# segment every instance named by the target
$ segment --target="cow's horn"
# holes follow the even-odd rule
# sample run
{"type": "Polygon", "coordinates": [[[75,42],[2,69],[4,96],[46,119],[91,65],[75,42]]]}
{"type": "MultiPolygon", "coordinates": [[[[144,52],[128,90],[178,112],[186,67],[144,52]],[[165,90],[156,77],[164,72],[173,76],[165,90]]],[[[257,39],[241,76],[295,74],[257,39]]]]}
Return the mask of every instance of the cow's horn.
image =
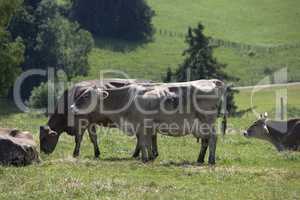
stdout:
{"type": "Polygon", "coordinates": [[[100,94],[102,99],[106,99],[109,95],[109,93],[108,92],[103,90],[99,88],[97,88],[97,94],[98,92],[99,96],[100,94]]]}

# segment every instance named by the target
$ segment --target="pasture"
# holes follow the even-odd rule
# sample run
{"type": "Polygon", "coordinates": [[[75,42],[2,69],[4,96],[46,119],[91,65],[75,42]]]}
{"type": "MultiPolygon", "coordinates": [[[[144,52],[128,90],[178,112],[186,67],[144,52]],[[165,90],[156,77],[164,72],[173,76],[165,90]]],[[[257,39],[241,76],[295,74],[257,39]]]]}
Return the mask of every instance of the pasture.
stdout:
{"type": "MultiPolygon", "coordinates": [[[[215,167],[211,167],[206,164],[198,167],[195,163],[199,150],[199,145],[193,137],[175,138],[159,136],[158,141],[160,155],[156,161],[148,164],[144,164],[131,158],[136,139],[117,133],[116,129],[109,133],[97,132],[100,139],[101,157],[98,161],[93,159],[93,147],[86,135],[82,145],[80,158],[76,159],[71,157],[74,145],[74,139],[64,134],[55,151],[51,156],[42,155],[42,163],[24,168],[0,167],[0,199],[120,199],[287,199],[300,199],[300,154],[288,152],[278,153],[271,144],[257,140],[244,138],[241,134],[241,130],[245,129],[255,118],[252,111],[240,117],[232,118],[228,121],[236,131],[224,137],[219,137],[217,151],[217,163],[215,167]]],[[[20,113],[12,104],[5,100],[0,100],[0,127],[14,127],[34,132],[35,140],[38,140],[38,130],[39,126],[46,123],[47,119],[42,115],[34,113],[20,113]]],[[[273,118],[275,102],[275,88],[264,90],[254,95],[254,106],[259,112],[268,111],[273,118]]],[[[299,116],[300,86],[290,86],[288,90],[288,98],[289,116],[299,116]]],[[[240,110],[249,108],[251,90],[242,90],[237,97],[237,102],[240,110]]]]}
{"type": "MultiPolygon", "coordinates": [[[[108,69],[114,69],[124,71],[133,78],[140,78],[160,81],[165,72],[168,67],[175,69],[183,62],[182,52],[187,46],[184,42],[185,38],[175,34],[186,34],[189,26],[195,27],[198,22],[202,22],[205,27],[205,34],[212,37],[239,43],[263,47],[263,48],[274,47],[279,45],[300,44],[300,22],[298,19],[300,15],[299,9],[300,4],[298,1],[290,0],[283,1],[277,0],[273,1],[269,0],[264,1],[254,0],[250,2],[248,1],[235,0],[227,2],[221,0],[205,1],[204,0],[198,1],[192,0],[182,1],[164,0],[166,1],[148,0],[151,7],[155,10],[154,25],[157,31],[153,42],[144,44],[138,43],[129,43],[125,41],[116,40],[108,38],[96,38],[96,45],[89,58],[91,69],[89,76],[81,79],[90,79],[99,77],[99,70],[108,69]]],[[[227,64],[226,71],[241,79],[235,85],[254,85],[266,75],[264,71],[268,68],[274,71],[283,67],[289,67],[288,79],[291,81],[300,81],[300,71],[299,60],[300,48],[289,48],[269,53],[263,53],[257,52],[255,48],[245,51],[224,46],[215,50],[215,55],[220,62],[227,64]]]]}

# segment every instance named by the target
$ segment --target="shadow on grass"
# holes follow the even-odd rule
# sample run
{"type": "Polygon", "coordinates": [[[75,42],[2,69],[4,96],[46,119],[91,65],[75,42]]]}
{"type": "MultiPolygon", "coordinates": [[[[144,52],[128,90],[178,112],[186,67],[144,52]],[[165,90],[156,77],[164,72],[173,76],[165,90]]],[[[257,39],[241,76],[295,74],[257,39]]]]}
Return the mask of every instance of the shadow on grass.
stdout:
{"type": "Polygon", "coordinates": [[[193,161],[188,161],[184,160],[182,161],[161,161],[160,164],[161,166],[168,167],[172,166],[177,167],[186,167],[195,166],[199,167],[204,166],[210,166],[206,163],[201,164],[193,161]]]}
{"type": "Polygon", "coordinates": [[[139,47],[141,47],[148,42],[145,41],[131,42],[124,40],[109,38],[96,38],[95,41],[95,45],[97,48],[118,52],[124,53],[133,51],[139,47]]]}
{"type": "Polygon", "coordinates": [[[112,162],[127,161],[134,161],[135,159],[131,157],[110,157],[100,158],[96,158],[92,156],[87,156],[84,158],[92,160],[107,161],[112,162]]]}

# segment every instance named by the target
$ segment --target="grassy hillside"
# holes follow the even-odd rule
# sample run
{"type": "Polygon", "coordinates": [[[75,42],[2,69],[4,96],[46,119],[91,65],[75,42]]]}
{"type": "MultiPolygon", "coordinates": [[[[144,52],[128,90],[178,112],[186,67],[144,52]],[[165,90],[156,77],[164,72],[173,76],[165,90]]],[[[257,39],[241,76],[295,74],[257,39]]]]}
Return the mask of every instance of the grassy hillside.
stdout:
{"type": "MultiPolygon", "coordinates": [[[[154,19],[154,24],[157,30],[154,42],[146,44],[136,44],[110,39],[96,39],[96,47],[90,56],[90,61],[92,69],[88,78],[94,78],[99,76],[99,70],[104,69],[117,69],[127,72],[133,78],[144,78],[156,80],[160,80],[167,67],[175,68],[183,61],[182,52],[186,47],[183,37],[179,37],[179,34],[186,33],[188,26],[194,26],[201,21],[206,27],[206,34],[213,37],[240,43],[264,47],[272,47],[287,44],[296,44],[300,43],[300,22],[298,19],[300,15],[299,8],[300,2],[292,0],[283,1],[277,0],[251,1],[246,1],[234,0],[229,3],[221,0],[206,1],[202,0],[198,1],[192,0],[183,1],[175,0],[167,0],[163,1],[153,0],[148,1],[156,12],[156,16],[154,19]]],[[[254,55],[250,56],[248,51],[242,51],[230,48],[223,47],[216,50],[215,54],[219,61],[228,64],[227,71],[241,78],[237,85],[248,85],[256,83],[264,76],[263,71],[267,67],[275,70],[285,66],[289,67],[289,80],[300,80],[300,48],[295,48],[278,51],[270,54],[265,53],[261,54],[252,49],[254,55]]]]}
{"type": "MultiPolygon", "coordinates": [[[[120,133],[113,129],[109,134],[99,130],[101,157],[98,161],[93,159],[93,148],[86,134],[82,144],[81,155],[77,160],[71,157],[74,146],[74,138],[63,134],[54,153],[49,156],[41,155],[42,163],[22,168],[0,167],[0,200],[20,199],[24,200],[47,199],[231,199],[293,200],[300,198],[300,152],[290,152],[278,153],[272,145],[267,142],[244,138],[241,133],[256,119],[255,112],[249,112],[241,116],[229,119],[229,133],[224,137],[219,137],[217,151],[217,164],[214,168],[207,165],[197,166],[195,162],[199,151],[199,145],[193,137],[174,138],[162,136],[158,136],[159,156],[156,162],[145,164],[130,158],[137,140],[120,133]]],[[[89,58],[92,68],[90,74],[86,79],[97,78],[101,69],[114,69],[127,72],[133,78],[142,78],[160,80],[167,67],[176,68],[183,59],[181,53],[185,47],[184,40],[179,34],[186,32],[187,27],[196,25],[201,20],[205,26],[207,35],[226,40],[258,46],[269,47],[300,42],[299,2],[294,0],[278,0],[250,1],[242,0],[222,1],[188,0],[184,1],[174,0],[149,0],[157,15],[153,21],[158,31],[153,42],[143,45],[108,39],[96,39],[96,46],[89,58]]],[[[228,64],[227,71],[241,78],[239,85],[253,85],[263,77],[264,68],[268,67],[275,70],[283,66],[289,67],[289,80],[300,80],[300,49],[285,49],[271,54],[245,51],[222,47],[214,53],[220,61],[228,64]]],[[[21,113],[7,100],[0,99],[0,127],[8,127],[31,131],[37,142],[39,126],[47,123],[46,116],[34,113],[21,113]]],[[[251,101],[252,90],[242,90],[235,98],[240,111],[252,108],[258,113],[269,112],[271,118],[275,117],[276,91],[283,88],[268,88],[253,94],[253,106],[251,101]]],[[[300,117],[300,86],[288,86],[288,117],[300,117]]]]}
{"type": "MultiPolygon", "coordinates": [[[[217,167],[198,166],[194,163],[199,151],[199,146],[194,138],[190,137],[177,138],[158,136],[160,156],[155,162],[145,165],[140,162],[130,158],[135,144],[135,138],[131,138],[113,131],[110,135],[99,131],[101,155],[100,160],[93,160],[93,146],[85,135],[81,150],[81,156],[78,160],[71,157],[75,139],[64,134],[61,138],[56,150],[51,156],[42,155],[43,163],[24,168],[0,167],[0,200],[13,199],[256,199],[300,199],[300,153],[284,152],[279,154],[271,144],[257,140],[244,138],[240,133],[256,118],[251,111],[242,117],[230,119],[230,129],[232,134],[219,138],[217,152],[217,167]]],[[[38,141],[38,126],[46,123],[46,118],[40,115],[29,113],[19,113],[9,102],[1,100],[0,105],[0,127],[14,127],[32,131],[38,141]]],[[[269,111],[272,117],[275,103],[274,99],[275,89],[264,89],[254,95],[254,105],[259,112],[269,111]]],[[[299,104],[300,92],[300,86],[293,86],[288,88],[288,103],[290,108],[289,117],[300,116],[299,104]]],[[[251,103],[249,98],[252,90],[244,90],[236,97],[240,109],[247,109],[251,103]]]]}

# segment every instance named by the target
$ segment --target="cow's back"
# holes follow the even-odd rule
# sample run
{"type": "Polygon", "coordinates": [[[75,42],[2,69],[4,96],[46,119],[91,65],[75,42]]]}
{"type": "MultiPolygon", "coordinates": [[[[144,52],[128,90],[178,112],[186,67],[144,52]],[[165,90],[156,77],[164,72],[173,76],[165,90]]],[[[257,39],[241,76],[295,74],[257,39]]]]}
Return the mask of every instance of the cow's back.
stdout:
{"type": "MultiPolygon", "coordinates": [[[[136,126],[143,125],[155,127],[159,131],[167,135],[174,136],[183,136],[191,133],[198,137],[202,137],[202,136],[199,130],[203,124],[210,125],[214,123],[217,117],[217,111],[220,100],[220,97],[210,98],[215,92],[215,88],[210,88],[206,87],[204,91],[197,88],[198,92],[197,94],[202,95],[197,103],[201,110],[197,109],[193,104],[196,102],[191,102],[192,96],[191,92],[189,91],[192,87],[192,85],[188,83],[170,84],[151,84],[147,86],[143,85],[138,85],[111,91],[109,91],[110,95],[104,102],[104,108],[119,109],[129,102],[128,108],[119,113],[111,115],[112,121],[116,121],[120,124],[122,122],[119,118],[123,118],[123,122],[127,122],[136,126]],[[211,111],[215,111],[208,113],[204,111],[211,111]],[[168,110],[167,111],[162,109],[162,107],[168,110]],[[135,103],[130,101],[135,100],[135,103]]],[[[124,129],[130,130],[125,127],[124,129]]]]}

